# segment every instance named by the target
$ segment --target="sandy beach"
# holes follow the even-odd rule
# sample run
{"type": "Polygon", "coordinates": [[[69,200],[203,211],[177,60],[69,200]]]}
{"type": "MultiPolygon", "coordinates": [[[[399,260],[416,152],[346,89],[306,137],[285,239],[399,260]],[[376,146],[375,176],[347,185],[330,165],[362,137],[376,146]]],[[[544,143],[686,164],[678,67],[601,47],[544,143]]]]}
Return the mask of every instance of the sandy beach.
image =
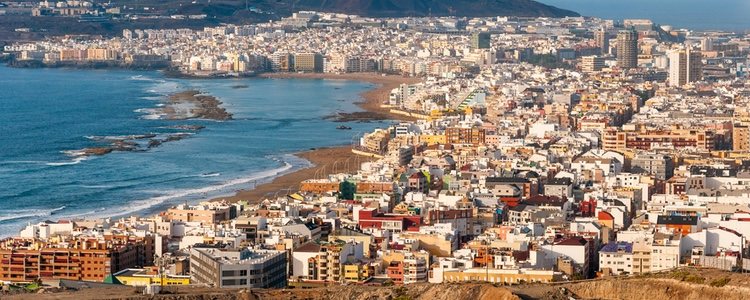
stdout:
{"type": "MultiPolygon", "coordinates": [[[[312,167],[296,171],[276,178],[271,182],[257,185],[254,189],[251,185],[247,190],[240,190],[233,196],[220,197],[210,200],[215,201],[225,200],[232,202],[243,200],[256,204],[266,197],[273,197],[274,193],[285,194],[290,190],[297,191],[301,181],[314,178],[317,172],[326,174],[333,173],[332,167],[336,163],[336,172],[354,172],[360,167],[356,162],[364,162],[372,159],[367,157],[359,156],[351,152],[351,146],[344,146],[340,147],[322,148],[295,154],[313,163],[312,167]],[[349,159],[349,164],[344,163],[349,159]]],[[[389,119],[410,121],[416,120],[407,116],[389,113],[389,109],[380,106],[389,98],[391,90],[404,83],[411,84],[420,82],[421,78],[417,78],[370,73],[332,74],[326,73],[267,73],[259,76],[266,78],[328,79],[341,80],[355,80],[378,84],[376,88],[361,93],[362,101],[356,103],[359,107],[368,112],[388,115],[389,119]]]]}
{"type": "Polygon", "coordinates": [[[225,200],[231,202],[236,202],[241,200],[245,200],[251,203],[257,203],[266,197],[273,197],[273,194],[278,192],[280,196],[287,194],[290,187],[293,193],[298,190],[300,181],[317,177],[325,176],[317,173],[330,174],[328,173],[352,172],[359,169],[359,163],[371,160],[371,158],[355,155],[351,150],[351,146],[343,146],[339,147],[321,148],[295,154],[311,162],[313,166],[280,176],[276,178],[271,182],[257,185],[254,189],[244,190],[238,191],[234,196],[220,197],[210,200],[217,201],[225,200]]]}

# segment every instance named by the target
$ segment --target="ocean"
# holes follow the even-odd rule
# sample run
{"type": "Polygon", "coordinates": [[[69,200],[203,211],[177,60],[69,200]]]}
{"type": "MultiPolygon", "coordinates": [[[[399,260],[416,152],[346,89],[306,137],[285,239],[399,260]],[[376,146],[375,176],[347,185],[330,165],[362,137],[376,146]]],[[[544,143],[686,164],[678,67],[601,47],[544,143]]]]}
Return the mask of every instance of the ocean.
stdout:
{"type": "Polygon", "coordinates": [[[650,19],[659,25],[671,25],[676,28],[685,28],[697,30],[721,30],[743,32],[750,29],[750,0],[614,0],[537,0],[540,2],[558,7],[575,11],[584,16],[593,16],[608,19],[620,20],[625,19],[650,19]]]}
{"type": "Polygon", "coordinates": [[[388,122],[346,123],[353,130],[337,130],[338,123],[323,118],[337,112],[351,112],[359,110],[354,103],[359,100],[361,92],[374,88],[373,84],[354,81],[287,79],[170,79],[155,71],[40,69],[17,69],[0,66],[0,211],[0,237],[15,234],[26,224],[49,220],[89,217],[111,217],[153,213],[178,203],[192,202],[232,193],[238,189],[246,189],[280,175],[308,166],[309,162],[291,154],[311,148],[351,144],[361,133],[388,126],[388,122]],[[229,121],[193,120],[177,121],[154,119],[147,113],[160,105],[167,94],[195,88],[218,98],[235,118],[229,121]],[[115,152],[102,156],[72,157],[66,153],[89,147],[100,146],[102,138],[149,134],[165,135],[183,132],[190,137],[138,152],[115,152]],[[175,125],[202,125],[204,130],[190,131],[175,125]]]}

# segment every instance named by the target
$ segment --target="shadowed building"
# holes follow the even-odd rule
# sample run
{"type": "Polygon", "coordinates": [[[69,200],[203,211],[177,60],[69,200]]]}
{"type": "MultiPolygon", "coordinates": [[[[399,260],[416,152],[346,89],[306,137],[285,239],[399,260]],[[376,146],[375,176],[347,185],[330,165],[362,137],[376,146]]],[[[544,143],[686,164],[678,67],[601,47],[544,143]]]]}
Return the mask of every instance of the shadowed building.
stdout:
{"type": "Polygon", "coordinates": [[[638,33],[633,30],[623,30],[618,33],[617,38],[617,66],[624,69],[636,68],[638,64],[638,33]]]}

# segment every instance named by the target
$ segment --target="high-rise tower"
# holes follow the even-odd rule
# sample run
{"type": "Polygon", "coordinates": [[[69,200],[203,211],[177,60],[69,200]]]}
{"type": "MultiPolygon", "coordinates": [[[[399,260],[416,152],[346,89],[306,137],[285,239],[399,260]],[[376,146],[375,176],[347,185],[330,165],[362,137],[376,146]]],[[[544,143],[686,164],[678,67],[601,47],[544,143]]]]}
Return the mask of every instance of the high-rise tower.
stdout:
{"type": "Polygon", "coordinates": [[[698,51],[694,51],[689,48],[685,49],[672,50],[668,55],[669,59],[669,86],[682,86],[688,83],[700,80],[702,79],[702,54],[698,51]]]}
{"type": "Polygon", "coordinates": [[[594,37],[597,47],[599,47],[601,51],[600,54],[605,55],[609,53],[609,39],[607,35],[607,32],[603,29],[594,32],[594,37]]]}
{"type": "Polygon", "coordinates": [[[618,33],[617,38],[617,66],[624,69],[633,68],[637,67],[638,63],[638,33],[634,30],[622,30],[618,33]]]}

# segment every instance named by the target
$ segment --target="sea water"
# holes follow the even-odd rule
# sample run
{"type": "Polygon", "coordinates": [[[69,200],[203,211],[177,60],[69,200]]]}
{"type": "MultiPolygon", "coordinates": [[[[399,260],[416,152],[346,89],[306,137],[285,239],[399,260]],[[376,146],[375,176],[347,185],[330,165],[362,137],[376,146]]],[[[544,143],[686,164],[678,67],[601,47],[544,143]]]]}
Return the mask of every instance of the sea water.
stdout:
{"type": "Polygon", "coordinates": [[[178,203],[195,202],[249,188],[278,176],[310,165],[308,161],[295,157],[293,153],[317,147],[352,144],[362,134],[378,127],[388,127],[388,122],[347,123],[353,130],[336,130],[339,124],[324,118],[335,113],[356,111],[360,93],[376,86],[358,81],[287,79],[213,79],[199,80],[166,78],[156,71],[44,69],[17,69],[1,66],[0,71],[0,237],[15,234],[26,224],[49,220],[122,216],[153,213],[178,203]],[[171,121],[159,119],[151,114],[170,93],[195,89],[218,98],[235,119],[228,121],[196,120],[171,121]],[[101,138],[148,134],[164,134],[189,133],[189,137],[140,152],[115,152],[100,156],[76,157],[74,152],[89,147],[102,146],[101,138]],[[174,125],[202,125],[204,129],[197,131],[175,129],[174,125]]]}

